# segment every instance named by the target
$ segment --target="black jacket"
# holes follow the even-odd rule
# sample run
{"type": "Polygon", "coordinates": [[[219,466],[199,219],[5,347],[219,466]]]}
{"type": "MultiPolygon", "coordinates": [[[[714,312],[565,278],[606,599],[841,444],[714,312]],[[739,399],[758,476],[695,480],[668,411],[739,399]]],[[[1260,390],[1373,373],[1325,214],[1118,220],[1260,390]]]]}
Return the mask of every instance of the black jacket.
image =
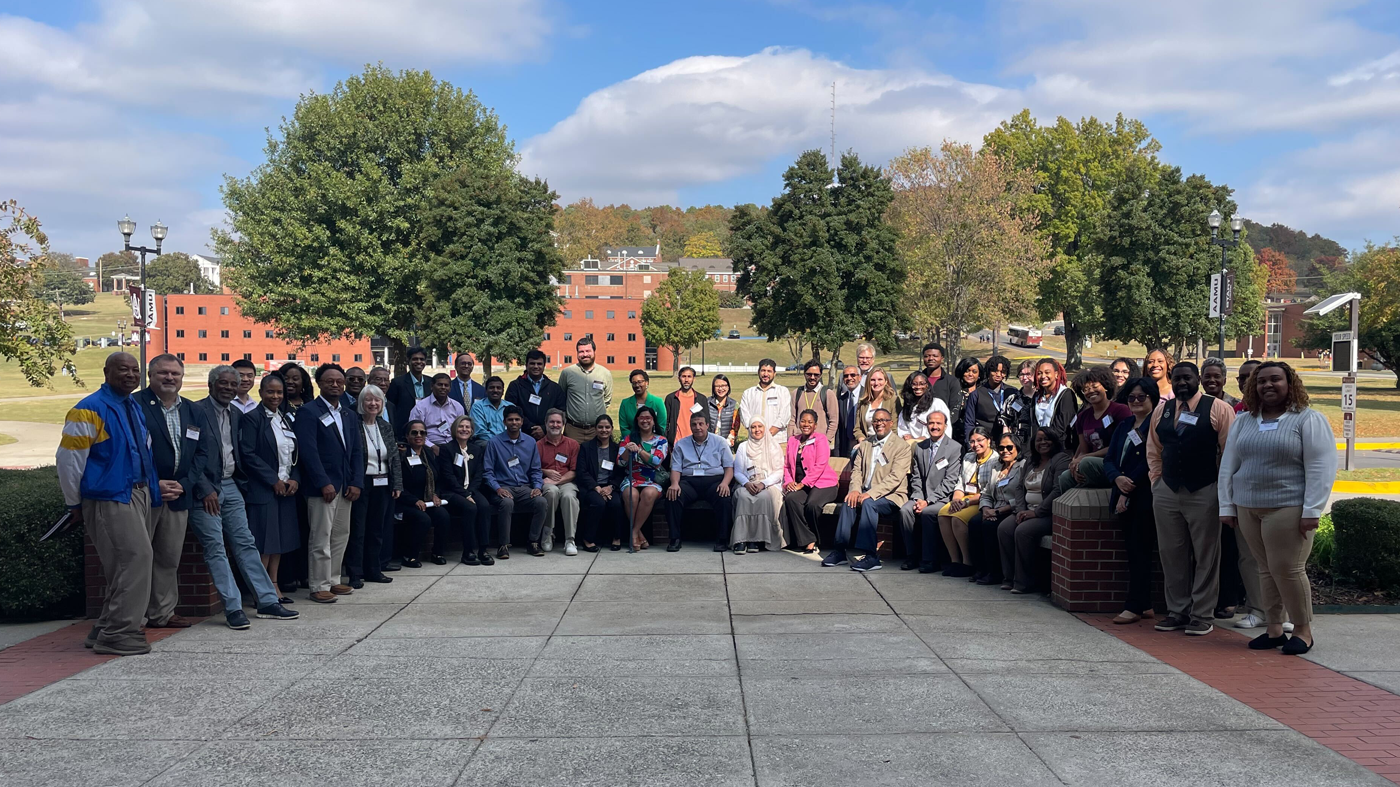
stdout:
{"type": "Polygon", "coordinates": [[[849,458],[858,443],[854,433],[855,425],[855,419],[859,417],[855,411],[858,407],[859,391],[851,392],[844,384],[836,386],[839,415],[836,446],[835,450],[837,455],[844,458],[849,458]]]}
{"type": "Polygon", "coordinates": [[[1001,426],[1000,417],[1004,406],[1018,394],[1017,390],[1003,384],[999,387],[1002,401],[1000,408],[993,396],[998,392],[983,384],[979,385],[970,391],[961,414],[964,434],[970,434],[974,427],[981,426],[985,428],[995,437],[999,437],[1001,426]]]}
{"type": "MultiPolygon", "coordinates": [[[[388,411],[391,425],[398,440],[404,439],[404,430],[413,408],[419,400],[415,391],[411,372],[405,372],[392,380],[386,395],[388,402],[393,405],[393,409],[388,411]]],[[[432,377],[424,375],[422,379],[425,397],[431,393],[432,377]]]]}
{"type": "Polygon", "coordinates": [[[1151,421],[1150,415],[1136,431],[1140,439],[1136,444],[1129,445],[1125,455],[1124,448],[1129,442],[1129,433],[1134,431],[1131,421],[1125,421],[1114,433],[1104,460],[1104,471],[1111,489],[1110,503],[1115,507],[1121,494],[1116,482],[1118,477],[1125,476],[1134,483],[1133,502],[1144,500],[1151,504],[1151,488],[1147,458],[1147,439],[1151,421]]]}
{"type": "MultiPolygon", "coordinates": [[[[247,413],[241,420],[238,437],[247,481],[245,492],[245,502],[251,504],[264,504],[273,502],[276,498],[273,488],[277,481],[278,459],[277,447],[273,431],[277,426],[264,407],[260,406],[247,413]]],[[[301,482],[298,464],[298,450],[294,447],[288,479],[301,482]]],[[[288,419],[287,424],[290,429],[291,423],[288,419]]]]}
{"type": "MultiPolygon", "coordinates": [[[[223,450],[222,435],[218,424],[217,405],[211,396],[193,403],[193,409],[200,420],[201,440],[204,444],[205,456],[203,473],[195,479],[195,497],[204,498],[220,489],[223,469],[222,460],[223,450]]],[[[243,467],[239,437],[243,415],[239,409],[230,405],[227,409],[230,421],[230,436],[233,442],[234,467],[233,478],[240,491],[246,493],[246,478],[243,467]]]]}
{"type": "MultiPolygon", "coordinates": [[[[385,446],[386,456],[383,462],[383,468],[389,479],[389,491],[401,491],[403,487],[401,468],[397,460],[398,450],[391,426],[382,419],[375,419],[380,429],[380,437],[385,446]]],[[[364,480],[363,490],[369,489],[373,482],[368,476],[369,443],[365,436],[362,417],[355,414],[355,432],[358,437],[362,460],[361,467],[361,474],[364,480]]]]}
{"type": "Polygon", "coordinates": [[[523,420],[523,430],[528,433],[532,427],[537,426],[544,430],[546,415],[550,409],[566,410],[566,396],[561,386],[546,376],[542,377],[539,395],[541,401],[537,404],[532,404],[530,398],[535,395],[534,387],[526,374],[510,382],[505,392],[504,399],[521,409],[523,420]]]}
{"type": "Polygon", "coordinates": [[[450,493],[468,497],[484,488],[484,456],[486,448],[485,442],[474,437],[468,443],[465,462],[465,467],[458,465],[458,457],[462,455],[456,440],[440,445],[437,457],[438,467],[437,482],[439,486],[439,498],[446,493],[450,493]],[[470,483],[463,483],[468,478],[470,483]]]}
{"type": "Polygon", "coordinates": [[[440,499],[446,490],[443,486],[437,465],[437,459],[425,444],[419,464],[411,464],[412,449],[406,449],[398,455],[402,467],[403,487],[402,493],[396,501],[401,508],[412,508],[418,501],[432,502],[431,496],[426,496],[426,483],[429,472],[434,475],[434,491],[440,499]]]}
{"type": "Polygon", "coordinates": [[[1072,453],[1077,443],[1071,425],[1081,406],[1079,399],[1071,388],[1065,385],[1064,392],[1059,397],[1055,404],[1047,430],[1054,435],[1067,451],[1072,453]]]}
{"type": "Polygon", "coordinates": [[[190,506],[197,478],[203,476],[207,445],[202,438],[202,423],[190,400],[180,397],[179,403],[180,431],[179,435],[170,435],[159,399],[154,392],[147,388],[135,393],[135,399],[143,409],[148,431],[150,435],[153,460],[160,480],[173,480],[179,483],[184,491],[183,497],[162,503],[174,511],[187,510],[190,506]],[[180,460],[176,467],[172,439],[180,440],[180,460]]]}
{"type": "MultiPolygon", "coordinates": [[[[691,416],[691,412],[679,413],[680,401],[676,391],[665,396],[663,401],[666,412],[667,425],[666,434],[668,445],[674,446],[679,418],[685,418],[688,422],[691,416]]],[[[696,389],[692,388],[695,398],[695,404],[699,405],[701,409],[696,412],[708,415],[708,397],[696,389]]]]}
{"type": "Polygon", "coordinates": [[[620,487],[625,475],[624,464],[617,461],[618,444],[614,441],[609,449],[603,451],[595,439],[581,443],[577,463],[576,476],[575,480],[580,491],[590,491],[599,486],[607,486],[620,487]],[[611,461],[615,464],[612,470],[604,469],[601,464],[603,460],[611,461]]]}
{"type": "Polygon", "coordinates": [[[340,413],[344,437],[333,421],[329,424],[322,420],[330,412],[324,400],[319,397],[298,410],[294,426],[299,443],[302,478],[301,492],[307,497],[319,497],[323,486],[330,485],[340,494],[349,486],[359,487],[363,482],[364,462],[356,432],[359,416],[353,411],[341,407],[340,413]]]}
{"type": "MultiPolygon", "coordinates": [[[[959,398],[960,387],[949,370],[943,367],[941,376],[936,381],[931,379],[930,384],[934,396],[941,399],[951,410],[959,398]]],[[[928,368],[921,371],[928,377],[928,368]]]]}

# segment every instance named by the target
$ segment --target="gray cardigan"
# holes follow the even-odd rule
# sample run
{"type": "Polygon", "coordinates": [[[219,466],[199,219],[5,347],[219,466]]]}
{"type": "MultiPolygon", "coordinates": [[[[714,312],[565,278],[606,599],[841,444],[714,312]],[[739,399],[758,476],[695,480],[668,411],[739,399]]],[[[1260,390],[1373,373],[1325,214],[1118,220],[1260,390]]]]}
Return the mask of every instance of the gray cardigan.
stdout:
{"type": "Polygon", "coordinates": [[[982,490],[982,496],[978,507],[994,509],[1009,505],[1013,513],[1027,509],[1025,497],[1025,475],[1028,465],[1027,460],[1019,459],[1013,463],[1004,479],[995,480],[996,475],[1003,469],[1002,460],[998,457],[984,464],[979,475],[979,484],[982,490]]]}
{"type": "MultiPolygon", "coordinates": [[[[375,423],[379,426],[381,439],[388,450],[384,461],[387,466],[391,492],[401,492],[403,488],[402,470],[397,443],[392,426],[381,418],[376,418],[375,423]]],[[[361,476],[365,474],[368,464],[368,442],[364,434],[363,421],[357,414],[356,419],[356,434],[360,442],[361,456],[365,458],[361,471],[361,476]]],[[[365,484],[362,488],[366,490],[370,488],[368,478],[364,478],[365,484]]]]}

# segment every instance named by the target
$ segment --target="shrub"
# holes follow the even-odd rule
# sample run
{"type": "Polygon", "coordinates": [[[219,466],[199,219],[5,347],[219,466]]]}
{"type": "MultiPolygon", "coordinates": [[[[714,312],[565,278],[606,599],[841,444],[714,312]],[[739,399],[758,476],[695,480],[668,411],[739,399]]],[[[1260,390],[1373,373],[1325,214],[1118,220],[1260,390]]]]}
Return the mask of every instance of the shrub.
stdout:
{"type": "Polygon", "coordinates": [[[1336,502],[1331,509],[1335,532],[1335,550],[1332,567],[1338,574],[1350,578],[1364,589],[1392,591],[1400,590],[1400,503],[1372,498],[1355,498],[1336,502]]]}
{"type": "Polygon", "coordinates": [[[1313,566],[1325,572],[1332,571],[1335,551],[1335,532],[1331,513],[1322,516],[1315,534],[1311,553],[1308,562],[1313,566]]]}
{"type": "Polygon", "coordinates": [[[0,534],[0,618],[32,618],[81,612],[84,587],[83,528],[74,528],[65,534],[41,543],[39,539],[66,509],[54,467],[29,470],[0,470],[0,534]]]}

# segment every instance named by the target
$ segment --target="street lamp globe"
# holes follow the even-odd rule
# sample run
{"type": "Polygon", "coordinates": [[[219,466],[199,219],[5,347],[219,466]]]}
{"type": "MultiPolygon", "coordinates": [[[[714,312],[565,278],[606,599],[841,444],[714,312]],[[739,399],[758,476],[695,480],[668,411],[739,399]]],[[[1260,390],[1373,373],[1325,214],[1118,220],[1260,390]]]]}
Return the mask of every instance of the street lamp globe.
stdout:
{"type": "Polygon", "coordinates": [[[1221,226],[1222,217],[1221,213],[1217,210],[1212,210],[1208,217],[1208,224],[1211,229],[1217,229],[1221,226]]]}
{"type": "Polygon", "coordinates": [[[119,230],[123,236],[129,239],[134,232],[136,224],[130,218],[128,214],[121,220],[118,223],[119,230]]]}
{"type": "Polygon", "coordinates": [[[168,231],[168,227],[158,220],[151,228],[151,235],[157,242],[162,241],[167,237],[168,231]]]}
{"type": "Polygon", "coordinates": [[[1243,218],[1236,216],[1230,220],[1230,226],[1233,232],[1238,233],[1242,230],[1243,224],[1243,218]]]}

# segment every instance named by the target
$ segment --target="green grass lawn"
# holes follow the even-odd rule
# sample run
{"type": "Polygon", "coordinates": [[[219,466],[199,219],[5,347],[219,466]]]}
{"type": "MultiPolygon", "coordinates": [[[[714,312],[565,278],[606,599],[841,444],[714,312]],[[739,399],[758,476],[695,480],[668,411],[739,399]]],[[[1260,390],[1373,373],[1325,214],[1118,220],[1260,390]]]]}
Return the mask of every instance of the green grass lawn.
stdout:
{"type": "Polygon", "coordinates": [[[17,442],[17,438],[6,434],[0,434],[0,446],[11,444],[17,442]]]}
{"type": "Polygon", "coordinates": [[[1342,481],[1369,482],[1393,482],[1400,481],[1400,468],[1363,468],[1350,471],[1338,470],[1337,480],[1342,481]]]}

